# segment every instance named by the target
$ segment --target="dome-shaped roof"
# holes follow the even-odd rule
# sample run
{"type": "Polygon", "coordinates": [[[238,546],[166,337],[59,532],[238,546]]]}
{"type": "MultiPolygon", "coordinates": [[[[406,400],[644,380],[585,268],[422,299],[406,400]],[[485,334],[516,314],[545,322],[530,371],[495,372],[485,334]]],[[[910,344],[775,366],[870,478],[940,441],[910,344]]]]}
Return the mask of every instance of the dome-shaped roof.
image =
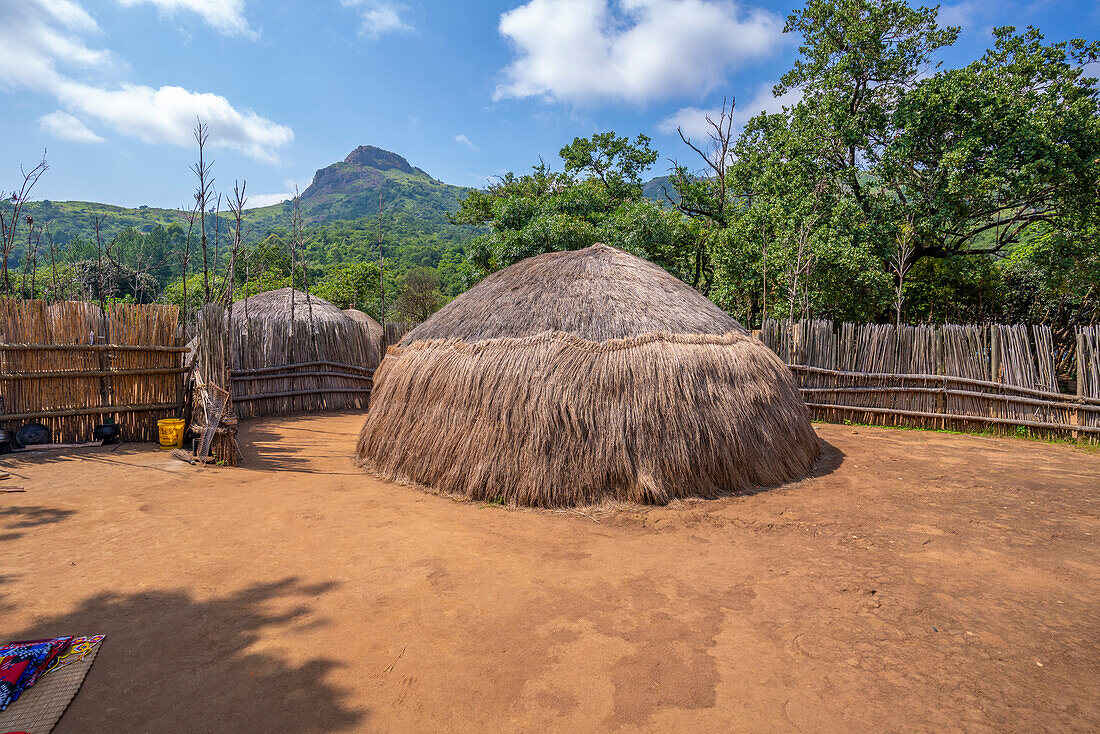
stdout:
{"type": "MultiPolygon", "coordinates": [[[[269,320],[283,321],[291,318],[291,294],[293,294],[294,321],[307,322],[312,318],[314,322],[330,322],[345,323],[350,319],[334,304],[315,296],[287,287],[258,294],[247,298],[247,314],[250,320],[269,320]]],[[[232,317],[234,321],[242,321],[245,316],[245,298],[234,302],[232,308],[232,317]]]]}
{"type": "Polygon", "coordinates": [[[381,339],[383,332],[382,326],[368,314],[357,309],[344,309],[343,313],[353,321],[365,325],[372,339],[381,339]]]}
{"type": "Polygon", "coordinates": [[[546,253],[522,261],[494,273],[452,301],[400,340],[403,347],[419,340],[458,339],[470,343],[501,337],[524,337],[546,332],[565,332],[596,343],[655,333],[722,335],[734,331],[746,333],[741,325],[693,288],[653,263],[602,243],[581,250],[546,253]]]}

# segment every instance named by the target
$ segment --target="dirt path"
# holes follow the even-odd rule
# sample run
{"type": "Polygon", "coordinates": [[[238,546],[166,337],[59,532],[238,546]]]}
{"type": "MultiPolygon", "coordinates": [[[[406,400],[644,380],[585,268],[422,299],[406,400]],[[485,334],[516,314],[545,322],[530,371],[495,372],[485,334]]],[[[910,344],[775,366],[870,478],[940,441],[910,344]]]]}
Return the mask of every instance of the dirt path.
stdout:
{"type": "Polygon", "coordinates": [[[367,478],[349,462],[360,415],[278,419],[250,427],[245,438],[250,457],[244,468],[196,470],[145,446],[3,462],[26,494],[0,495],[0,639],[21,639],[68,633],[109,634],[80,694],[55,731],[77,732],[582,731],[1085,731],[1100,725],[1100,454],[1032,442],[826,425],[816,427],[830,447],[818,476],[784,488],[718,501],[592,514],[529,512],[459,503],[367,478]]]}

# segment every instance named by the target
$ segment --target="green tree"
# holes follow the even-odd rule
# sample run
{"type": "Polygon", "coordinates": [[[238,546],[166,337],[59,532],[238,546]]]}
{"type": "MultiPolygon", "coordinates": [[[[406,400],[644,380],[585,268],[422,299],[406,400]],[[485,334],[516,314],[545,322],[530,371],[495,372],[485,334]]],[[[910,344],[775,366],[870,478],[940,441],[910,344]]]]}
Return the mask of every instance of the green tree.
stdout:
{"type": "Polygon", "coordinates": [[[363,309],[366,304],[378,298],[379,290],[379,268],[376,263],[368,262],[343,265],[329,269],[320,280],[316,282],[312,289],[313,294],[343,309],[363,309]]]}
{"type": "Polygon", "coordinates": [[[680,276],[687,271],[684,262],[697,231],[689,227],[677,211],[667,210],[644,198],[641,175],[658,157],[643,134],[633,141],[610,132],[577,139],[560,150],[564,171],[554,171],[543,160],[526,175],[506,174],[484,190],[470,194],[453,220],[457,223],[472,225],[483,230],[467,247],[469,265],[476,273],[485,274],[531,256],[546,252],[581,249],[600,241],[646,256],[680,276]]]}
{"type": "Polygon", "coordinates": [[[579,175],[598,181],[604,189],[609,207],[613,207],[623,202],[642,198],[643,189],[642,174],[657,160],[658,154],[650,146],[650,139],[640,133],[632,143],[628,138],[616,136],[615,132],[605,132],[586,138],[579,137],[559,151],[566,174],[579,175]]]}
{"type": "MultiPolygon", "coordinates": [[[[808,239],[812,266],[799,284],[814,289],[844,273],[844,261],[860,262],[875,272],[860,279],[858,312],[885,318],[881,282],[901,277],[918,261],[928,258],[952,259],[954,276],[971,278],[965,284],[926,264],[914,272],[912,300],[904,297],[911,285],[902,284],[901,297],[911,315],[988,312],[998,300],[989,298],[991,257],[1003,257],[1042,231],[1083,234],[1093,231],[1100,174],[1100,91],[1084,69],[1100,57],[1100,45],[1079,40],[1047,45],[1038,30],[997,29],[993,48],[967,67],[931,73],[936,51],[956,41],[959,29],[939,27],[936,9],[912,8],[901,0],[812,0],[788,19],[786,30],[804,37],[798,60],[774,90],[777,95],[798,89],[802,100],[776,114],[762,114],[749,122],[736,145],[730,188],[740,205],[732,210],[729,227],[735,234],[717,240],[718,278],[739,279],[755,269],[761,281],[760,294],[770,307],[790,297],[775,289],[798,267],[794,234],[807,223],[798,213],[822,186],[825,207],[832,215],[815,217],[808,239]],[[886,264],[903,232],[911,243],[903,268],[886,264]],[[951,291],[955,307],[933,307],[928,298],[933,291],[941,298],[951,291]],[[747,257],[755,237],[762,262],[750,269],[747,257]]],[[[850,310],[851,304],[807,292],[804,304],[820,303],[827,311],[850,310]]]]}
{"type": "Polygon", "coordinates": [[[413,323],[422,323],[443,304],[443,296],[440,290],[440,281],[434,269],[421,267],[412,270],[405,274],[396,299],[396,309],[405,319],[413,323]]]}

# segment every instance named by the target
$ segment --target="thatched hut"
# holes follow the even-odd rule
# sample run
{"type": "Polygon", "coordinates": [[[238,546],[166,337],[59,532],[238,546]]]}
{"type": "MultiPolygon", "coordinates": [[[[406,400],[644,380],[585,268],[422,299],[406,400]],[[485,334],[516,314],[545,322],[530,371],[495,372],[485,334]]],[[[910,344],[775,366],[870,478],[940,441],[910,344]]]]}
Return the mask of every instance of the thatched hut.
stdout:
{"type": "Polygon", "coordinates": [[[807,476],[821,448],[789,369],[768,349],[701,294],[657,266],[613,247],[597,245],[582,250],[539,255],[497,272],[443,308],[390,349],[376,375],[372,403],[356,449],[359,464],[386,479],[409,482],[465,498],[546,507],[595,503],[607,499],[662,504],[679,497],[714,497],[752,487],[777,485],[807,476]]]}
{"type": "Polygon", "coordinates": [[[241,417],[309,411],[367,407],[370,387],[369,372],[380,361],[380,346],[367,325],[351,319],[336,306],[322,299],[287,287],[235,301],[230,311],[231,368],[236,374],[233,384],[234,399],[241,417]]]}

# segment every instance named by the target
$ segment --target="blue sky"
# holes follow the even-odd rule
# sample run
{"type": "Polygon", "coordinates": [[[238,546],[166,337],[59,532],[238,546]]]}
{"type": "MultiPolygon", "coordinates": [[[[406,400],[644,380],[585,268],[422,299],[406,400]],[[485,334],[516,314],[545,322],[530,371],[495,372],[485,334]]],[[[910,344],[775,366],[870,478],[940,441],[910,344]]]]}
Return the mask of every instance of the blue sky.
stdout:
{"type": "MultiPolygon", "coordinates": [[[[677,122],[693,130],[726,95],[736,97],[740,116],[778,105],[768,90],[794,59],[798,40],[780,33],[792,3],[713,0],[526,0],[468,2],[445,0],[0,0],[0,192],[17,184],[19,164],[33,164],[47,147],[50,170],[35,191],[36,198],[175,207],[187,204],[193,185],[188,168],[195,157],[189,131],[197,114],[211,125],[217,187],[228,192],[236,179],[246,179],[254,204],[271,203],[298,186],[305,189],[316,169],[342,158],[357,145],[370,144],[397,152],[439,179],[458,185],[479,186],[496,173],[525,170],[541,156],[556,162],[556,151],[575,136],[611,129],[623,134],[647,133],[662,156],[652,174],[664,174],[669,158],[691,159],[674,131],[677,122]]],[[[981,54],[995,25],[1038,25],[1050,40],[1100,37],[1099,0],[1038,0],[1020,3],[965,0],[941,9],[942,18],[965,29],[960,43],[943,55],[947,66],[961,65],[981,54]]]]}

